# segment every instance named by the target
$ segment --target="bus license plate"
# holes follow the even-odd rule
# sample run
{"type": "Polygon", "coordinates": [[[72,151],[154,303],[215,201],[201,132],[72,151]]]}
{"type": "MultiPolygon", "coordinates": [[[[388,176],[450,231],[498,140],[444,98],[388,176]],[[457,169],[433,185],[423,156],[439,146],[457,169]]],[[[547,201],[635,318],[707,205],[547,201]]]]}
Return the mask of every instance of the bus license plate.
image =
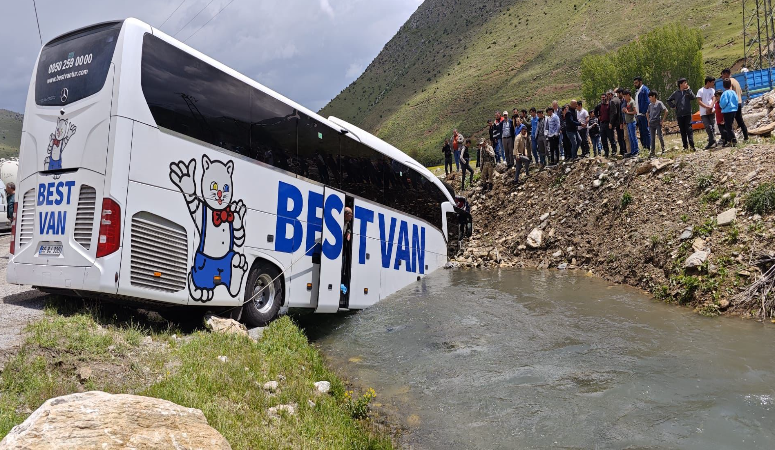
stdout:
{"type": "Polygon", "coordinates": [[[62,249],[62,244],[42,244],[39,250],[39,255],[44,256],[57,256],[61,255],[62,249]]]}

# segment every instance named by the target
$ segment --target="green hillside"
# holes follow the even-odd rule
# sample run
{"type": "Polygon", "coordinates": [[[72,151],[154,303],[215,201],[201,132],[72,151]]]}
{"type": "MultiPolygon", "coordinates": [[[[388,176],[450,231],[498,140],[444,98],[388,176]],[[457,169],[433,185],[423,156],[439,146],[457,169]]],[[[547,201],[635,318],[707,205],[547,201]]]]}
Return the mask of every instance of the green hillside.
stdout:
{"type": "Polygon", "coordinates": [[[723,66],[734,64],[742,53],[742,1],[712,0],[708,1],[638,0],[627,2],[604,0],[548,0],[544,1],[500,0],[485,2],[474,0],[425,0],[360,77],[321,110],[321,114],[337,116],[372,132],[428,165],[440,161],[440,144],[456,127],[467,136],[484,134],[487,119],[493,117],[496,110],[545,106],[555,99],[562,101],[581,96],[579,65],[583,55],[613,50],[655,27],[678,21],[700,29],[704,38],[703,54],[707,73],[717,76],[723,66]]]}
{"type": "Polygon", "coordinates": [[[0,108],[0,158],[17,157],[20,149],[22,128],[23,114],[17,113],[0,108]]]}

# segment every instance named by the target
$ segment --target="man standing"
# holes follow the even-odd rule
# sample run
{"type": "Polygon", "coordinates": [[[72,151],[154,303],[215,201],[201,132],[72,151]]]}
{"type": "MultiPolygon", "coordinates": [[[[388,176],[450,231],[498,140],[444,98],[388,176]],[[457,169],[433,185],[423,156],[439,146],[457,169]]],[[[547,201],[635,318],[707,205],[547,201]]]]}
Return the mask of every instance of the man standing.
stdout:
{"type": "Polygon", "coordinates": [[[470,157],[468,149],[471,143],[470,139],[466,139],[464,144],[461,147],[460,156],[460,160],[462,168],[461,185],[461,190],[465,190],[465,181],[466,171],[470,172],[469,185],[471,187],[473,183],[473,179],[474,171],[469,165],[470,157]]]}
{"type": "Polygon", "coordinates": [[[460,164],[459,160],[460,156],[460,146],[458,140],[459,137],[463,137],[459,134],[457,129],[454,129],[452,137],[452,148],[455,162],[456,166],[456,171],[460,171],[460,164]]]}
{"type": "Polygon", "coordinates": [[[629,90],[624,90],[623,94],[626,103],[623,109],[625,116],[625,124],[627,128],[627,132],[630,150],[629,154],[624,156],[633,157],[637,156],[639,152],[638,143],[636,132],[636,118],[637,110],[636,101],[633,99],[629,90]]]}
{"type": "Polygon", "coordinates": [[[552,108],[555,116],[558,116],[560,123],[560,136],[558,144],[560,153],[564,155],[565,149],[563,148],[564,128],[564,120],[563,116],[562,111],[557,100],[552,101],[552,108]]]}
{"type": "Polygon", "coordinates": [[[577,103],[577,117],[580,124],[579,130],[580,140],[580,145],[582,149],[582,157],[589,157],[589,149],[590,149],[588,136],[589,114],[587,110],[583,108],[583,103],[580,99],[577,103]]]}
{"type": "Polygon", "coordinates": [[[537,129],[539,118],[535,107],[531,107],[530,112],[530,124],[529,128],[531,140],[531,148],[533,156],[534,161],[537,162],[539,161],[538,149],[537,136],[537,129]]]}
{"type": "Polygon", "coordinates": [[[451,147],[449,143],[449,139],[445,139],[444,145],[442,151],[444,156],[445,166],[445,175],[449,175],[452,171],[452,151],[451,147]]]}
{"type": "Polygon", "coordinates": [[[546,119],[545,134],[549,144],[550,154],[550,165],[558,165],[560,152],[559,148],[560,130],[560,121],[558,115],[554,114],[554,109],[550,107],[545,110],[549,117],[546,119]]]}
{"type": "Polygon", "coordinates": [[[578,131],[581,125],[577,118],[577,104],[576,100],[571,100],[569,107],[565,114],[565,132],[570,144],[570,158],[575,161],[578,157],[579,140],[578,131]]]}
{"type": "Polygon", "coordinates": [[[513,151],[515,130],[513,121],[509,117],[507,111],[504,111],[503,119],[500,125],[500,132],[501,140],[507,164],[507,168],[510,168],[513,164],[513,151]]]}
{"type": "Polygon", "coordinates": [[[691,121],[692,110],[691,101],[697,99],[689,87],[686,77],[682,78],[677,81],[678,88],[667,100],[668,105],[676,110],[677,121],[679,126],[684,151],[691,147],[691,151],[695,151],[691,121]]]}
{"type": "Polygon", "coordinates": [[[714,109],[715,93],[715,77],[706,76],[705,80],[705,84],[703,88],[699,89],[696,95],[700,108],[701,119],[708,136],[708,143],[705,148],[705,150],[713,148],[716,144],[714,125],[715,125],[715,113],[714,109]]]}
{"type": "MultiPolygon", "coordinates": [[[[738,97],[738,110],[735,115],[735,120],[742,131],[744,139],[744,141],[748,141],[748,130],[742,116],[742,106],[743,106],[741,86],[737,80],[731,77],[731,70],[728,68],[724,68],[722,72],[721,76],[723,80],[730,80],[732,88],[736,93],[738,97]]],[[[725,117],[725,123],[726,121],[726,115],[725,117]]]]}
{"type": "Polygon", "coordinates": [[[493,186],[492,181],[493,170],[495,162],[495,152],[491,145],[487,144],[483,138],[479,142],[480,153],[482,156],[482,162],[481,166],[482,168],[481,177],[483,190],[486,192],[491,190],[493,186]]]}
{"type": "Polygon", "coordinates": [[[664,155],[665,147],[662,130],[662,125],[667,115],[667,109],[662,102],[658,100],[659,96],[657,91],[651,91],[649,94],[650,105],[647,111],[647,118],[649,123],[651,138],[651,145],[649,157],[655,157],[656,140],[659,138],[662,153],[664,155]]]}
{"type": "Polygon", "coordinates": [[[642,77],[636,76],[633,81],[636,91],[634,96],[636,103],[636,121],[640,136],[642,146],[645,150],[650,148],[650,134],[646,115],[649,104],[649,89],[642,81],[642,77]]]}
{"type": "MultiPolygon", "coordinates": [[[[610,104],[610,123],[612,128],[616,134],[619,147],[619,154],[624,155],[626,147],[622,120],[621,105],[621,89],[617,88],[614,95],[612,94],[609,104],[610,104]]],[[[614,147],[611,157],[616,156],[616,151],[614,147]]]]}
{"type": "Polygon", "coordinates": [[[7,218],[10,223],[13,219],[13,215],[15,203],[15,185],[12,181],[6,184],[5,190],[7,202],[7,218]]]}
{"type": "Polygon", "coordinates": [[[520,134],[516,139],[513,150],[516,163],[515,178],[515,184],[519,184],[519,175],[524,164],[526,179],[529,174],[528,172],[530,161],[529,155],[530,151],[527,145],[528,141],[527,133],[527,129],[523,127],[520,134]]]}
{"type": "Polygon", "coordinates": [[[608,94],[602,94],[600,103],[595,108],[594,112],[599,122],[601,138],[604,154],[607,159],[609,156],[609,141],[613,148],[615,153],[615,142],[613,138],[613,131],[610,127],[610,104],[608,94]]]}
{"type": "Polygon", "coordinates": [[[537,153],[540,160],[541,168],[546,167],[547,141],[546,143],[546,121],[543,110],[539,110],[537,113],[537,120],[536,124],[533,128],[534,139],[533,140],[537,149],[537,153]]]}
{"type": "Polygon", "coordinates": [[[496,112],[496,117],[493,126],[493,139],[495,140],[494,149],[496,156],[496,162],[505,161],[501,139],[501,125],[502,117],[500,112],[496,112]]]}

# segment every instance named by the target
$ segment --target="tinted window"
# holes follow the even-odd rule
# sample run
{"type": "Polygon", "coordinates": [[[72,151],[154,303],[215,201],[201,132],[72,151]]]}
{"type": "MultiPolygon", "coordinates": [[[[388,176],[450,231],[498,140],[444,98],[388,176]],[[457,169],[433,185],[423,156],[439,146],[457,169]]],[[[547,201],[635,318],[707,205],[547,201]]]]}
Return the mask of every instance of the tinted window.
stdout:
{"type": "Polygon", "coordinates": [[[381,165],[381,154],[350,138],[344,136],[341,141],[339,164],[341,175],[341,187],[344,191],[378,203],[383,203],[382,176],[379,169],[381,165]]]}
{"type": "Polygon", "coordinates": [[[103,88],[107,77],[122,22],[112,22],[94,26],[68,34],[51,41],[42,49],[36,73],[35,96],[37,104],[43,106],[62,106],[95,94],[103,88]]]}
{"type": "Polygon", "coordinates": [[[339,132],[301,113],[298,129],[298,151],[293,171],[299,175],[335,187],[339,187],[339,171],[337,166],[336,159],[339,155],[339,132]]]}
{"type": "Polygon", "coordinates": [[[295,109],[257,89],[251,87],[251,113],[250,136],[251,156],[258,160],[285,170],[290,170],[291,160],[295,158],[297,150],[297,126],[299,115],[295,109]]]}
{"type": "Polygon", "coordinates": [[[249,156],[251,97],[250,87],[233,77],[150,34],[144,36],[141,76],[142,88],[152,114],[158,125],[225,149],[249,156]]]}

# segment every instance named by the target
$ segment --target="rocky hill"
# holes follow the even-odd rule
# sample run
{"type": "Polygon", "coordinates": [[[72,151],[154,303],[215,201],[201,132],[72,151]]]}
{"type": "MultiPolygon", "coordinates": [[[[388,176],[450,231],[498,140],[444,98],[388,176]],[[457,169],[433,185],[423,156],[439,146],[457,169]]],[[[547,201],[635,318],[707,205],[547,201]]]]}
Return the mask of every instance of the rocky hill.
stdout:
{"type": "Polygon", "coordinates": [[[22,130],[23,114],[3,109],[0,109],[0,158],[5,158],[18,156],[21,142],[21,134],[22,130]]]}
{"type": "MultiPolygon", "coordinates": [[[[775,167],[772,163],[773,144],[764,142],[744,147],[687,153],[669,152],[668,157],[647,161],[632,159],[609,161],[602,159],[585,159],[532,173],[525,183],[517,187],[513,183],[513,169],[507,171],[500,165],[492,192],[483,192],[479,186],[466,193],[471,203],[475,229],[471,238],[463,241],[462,249],[452,257],[453,264],[469,267],[493,266],[574,269],[584,270],[610,281],[639,287],[650,292],[658,299],[694,307],[703,314],[714,315],[724,312],[761,317],[761,298],[743,299],[737,296],[756,280],[762,280],[775,259],[775,185],[775,167]]],[[[772,296],[768,296],[766,318],[773,318],[772,296]]],[[[459,181],[456,172],[449,181],[457,187],[459,181]]]]}
{"type": "Polygon", "coordinates": [[[587,53],[611,51],[657,26],[676,21],[700,28],[705,41],[703,52],[707,71],[715,75],[725,66],[734,64],[742,53],[742,8],[739,0],[689,0],[679,3],[668,0],[637,0],[630,2],[606,0],[550,0],[541,2],[526,0],[497,0],[490,2],[471,0],[425,0],[360,77],[321,110],[321,114],[337,116],[373,132],[428,165],[440,162],[439,144],[457,126],[466,136],[483,132],[486,121],[498,110],[547,105],[553,99],[564,100],[580,96],[579,63],[587,53]]]}

